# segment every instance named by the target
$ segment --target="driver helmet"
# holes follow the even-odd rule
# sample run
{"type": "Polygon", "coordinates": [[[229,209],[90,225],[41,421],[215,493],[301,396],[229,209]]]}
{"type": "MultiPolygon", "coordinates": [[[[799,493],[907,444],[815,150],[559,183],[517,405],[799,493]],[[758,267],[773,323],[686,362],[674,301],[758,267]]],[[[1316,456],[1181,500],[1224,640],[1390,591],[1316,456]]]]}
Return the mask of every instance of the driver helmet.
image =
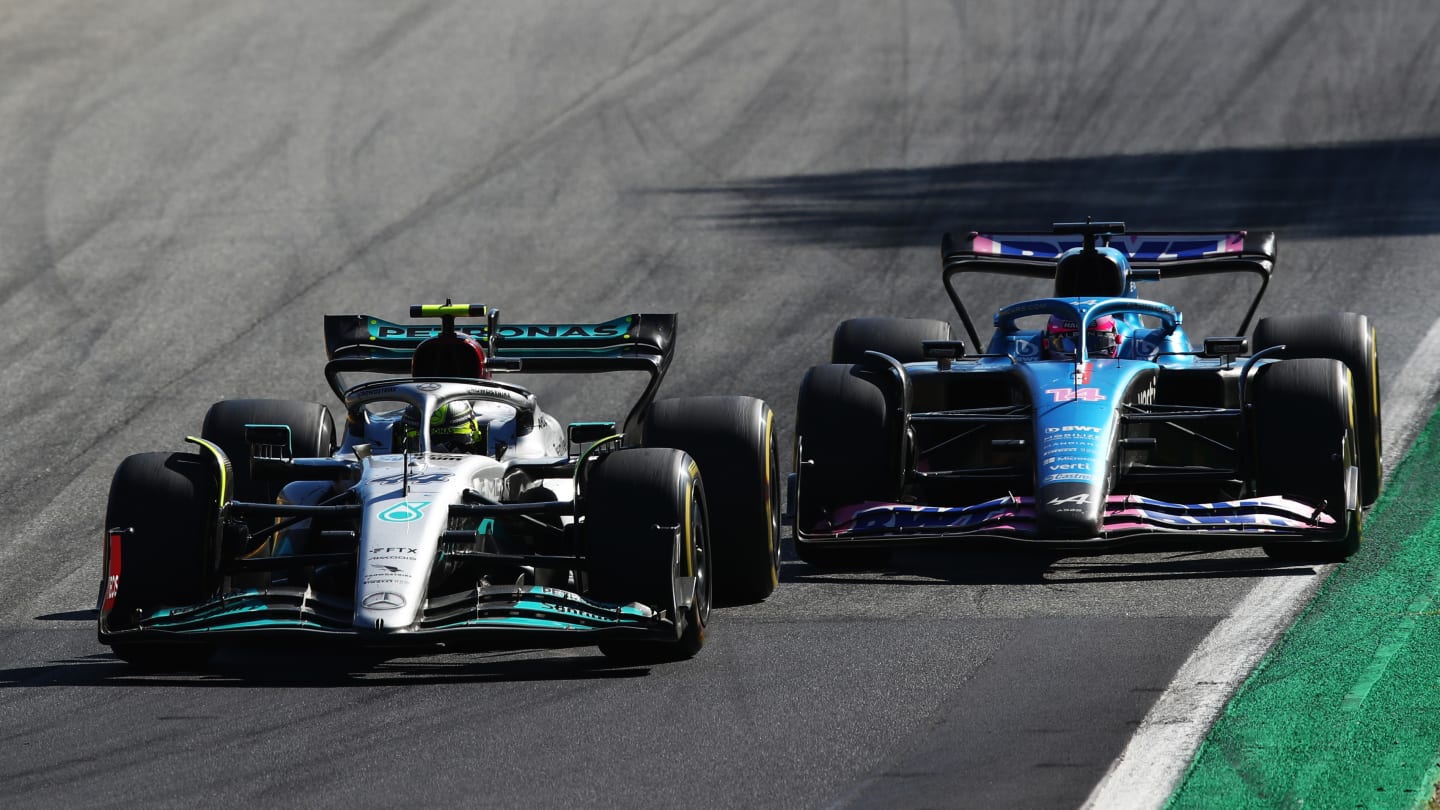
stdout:
{"type": "MultiPolygon", "coordinates": [[[[487,452],[485,430],[477,418],[470,402],[465,400],[454,400],[436,408],[430,420],[431,450],[442,452],[487,452]]],[[[404,443],[412,449],[418,448],[418,434],[419,412],[414,406],[407,406],[401,420],[401,429],[404,443]]]]}
{"type": "MultiPolygon", "coordinates": [[[[1044,340],[1046,358],[1073,360],[1077,354],[1078,323],[1055,316],[1051,316],[1047,325],[1044,340]]],[[[1091,322],[1085,338],[1087,354],[1093,358],[1112,358],[1117,357],[1123,337],[1119,334],[1114,318],[1103,316],[1091,322]]]]}

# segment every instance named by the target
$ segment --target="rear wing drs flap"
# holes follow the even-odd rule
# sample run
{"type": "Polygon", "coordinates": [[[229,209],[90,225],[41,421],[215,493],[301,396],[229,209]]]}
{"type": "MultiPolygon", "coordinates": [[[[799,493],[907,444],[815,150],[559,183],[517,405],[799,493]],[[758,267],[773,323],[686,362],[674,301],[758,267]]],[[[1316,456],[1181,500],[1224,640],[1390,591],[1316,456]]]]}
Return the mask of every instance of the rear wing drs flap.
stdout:
{"type": "MultiPolygon", "coordinates": [[[[1261,277],[1260,286],[1236,334],[1245,335],[1268,286],[1276,258],[1276,242],[1274,232],[1224,231],[1182,231],[1124,232],[1121,224],[1117,233],[1100,233],[1104,245],[1123,252],[1130,261],[1133,282],[1229,273],[1253,273],[1261,277]]],[[[957,274],[976,272],[1053,280],[1059,255],[1084,244],[1084,237],[1077,233],[996,232],[963,234],[946,233],[942,241],[943,283],[973,342],[980,346],[980,339],[952,281],[957,274]]]]}
{"type": "MultiPolygon", "coordinates": [[[[631,415],[638,415],[653,399],[674,354],[677,318],[675,314],[630,314],[600,323],[532,324],[499,323],[497,316],[483,322],[455,323],[454,330],[475,338],[487,348],[488,368],[494,373],[590,373],[616,371],[645,371],[651,379],[631,415]],[[496,330],[492,341],[490,331],[492,323],[496,330]]],[[[409,375],[414,351],[424,340],[439,335],[443,326],[435,323],[395,323],[364,314],[360,315],[325,315],[324,326],[328,361],[325,368],[327,382],[341,400],[346,393],[338,375],[349,371],[409,375]]]]}

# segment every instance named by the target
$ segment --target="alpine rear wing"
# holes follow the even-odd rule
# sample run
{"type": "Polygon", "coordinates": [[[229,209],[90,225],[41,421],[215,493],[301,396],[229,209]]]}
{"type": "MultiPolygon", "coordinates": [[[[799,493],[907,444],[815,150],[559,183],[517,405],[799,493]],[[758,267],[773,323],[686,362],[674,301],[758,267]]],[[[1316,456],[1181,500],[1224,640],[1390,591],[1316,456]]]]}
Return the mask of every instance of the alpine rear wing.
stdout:
{"type": "MultiPolygon", "coordinates": [[[[651,377],[626,424],[638,416],[654,397],[673,357],[677,320],[676,314],[632,314],[599,323],[533,324],[499,323],[498,311],[475,307],[475,314],[489,315],[484,322],[454,322],[454,330],[478,340],[486,349],[488,370],[497,373],[589,373],[619,371],[645,371],[651,377]]],[[[422,342],[441,333],[442,323],[394,323],[369,315],[325,315],[324,323],[327,357],[325,376],[332,390],[343,401],[346,391],[338,375],[348,372],[368,372],[409,376],[412,356],[422,342]]]]}
{"type": "Polygon", "coordinates": [[[1274,232],[1161,231],[1125,233],[1124,223],[1056,223],[1052,233],[1018,232],[971,232],[965,235],[946,233],[942,241],[943,283],[974,344],[983,345],[952,281],[957,274],[976,272],[1053,280],[1059,255],[1100,237],[1103,245],[1124,253],[1132,266],[1129,281],[1144,281],[1232,273],[1253,273],[1261,277],[1260,286],[1236,334],[1245,335],[1267,289],[1276,259],[1276,242],[1274,232]]]}

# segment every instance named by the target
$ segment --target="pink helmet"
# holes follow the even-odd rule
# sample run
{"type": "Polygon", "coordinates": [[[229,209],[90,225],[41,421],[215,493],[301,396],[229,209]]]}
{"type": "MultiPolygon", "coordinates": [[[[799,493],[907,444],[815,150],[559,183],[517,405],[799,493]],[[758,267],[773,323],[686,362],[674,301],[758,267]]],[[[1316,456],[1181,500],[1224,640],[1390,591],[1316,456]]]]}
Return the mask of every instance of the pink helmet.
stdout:
{"type": "MultiPolygon", "coordinates": [[[[1063,319],[1057,316],[1051,316],[1047,324],[1044,342],[1046,359],[1075,359],[1077,352],[1078,325],[1075,321],[1063,319]]],[[[1106,315],[1091,321],[1086,337],[1086,348],[1088,356],[1096,358],[1113,358],[1117,356],[1123,339],[1117,329],[1115,321],[1106,315]]]]}

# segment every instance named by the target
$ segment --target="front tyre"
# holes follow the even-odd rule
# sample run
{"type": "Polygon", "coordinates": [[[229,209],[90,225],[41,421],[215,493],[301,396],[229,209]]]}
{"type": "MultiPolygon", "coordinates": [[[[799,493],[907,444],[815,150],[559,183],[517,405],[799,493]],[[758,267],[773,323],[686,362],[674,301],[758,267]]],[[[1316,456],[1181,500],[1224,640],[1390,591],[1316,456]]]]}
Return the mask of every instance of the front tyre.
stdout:
{"type": "Polygon", "coordinates": [[[1357,552],[1361,541],[1361,512],[1348,503],[1347,484],[1350,468],[1357,463],[1355,412],[1353,408],[1352,374],[1342,362],[1328,359],[1294,359],[1266,365],[1257,370],[1253,398],[1254,477],[1259,495],[1286,495],[1315,505],[1336,520],[1338,539],[1322,542],[1271,543],[1262,547],[1267,555],[1277,560],[1313,562],[1340,562],[1357,552]]]}
{"type": "Polygon", "coordinates": [[[121,530],[118,549],[106,547],[106,573],[118,572],[113,597],[106,599],[109,582],[102,583],[102,611],[99,636],[122,659],[141,668],[158,670],[191,668],[203,665],[213,651],[209,645],[110,641],[109,632],[134,628],[137,618],[158,608],[196,604],[214,595],[219,587],[218,486],[213,467],[205,457],[193,454],[156,452],[133,455],[123,460],[112,480],[105,518],[107,531],[121,530]]]}
{"type": "Polygon", "coordinates": [[[582,534],[588,570],[586,595],[596,601],[618,604],[638,602],[670,616],[675,622],[675,638],[662,641],[605,641],[598,646],[605,656],[626,664],[656,663],[691,658],[703,647],[713,597],[708,518],[705,495],[697,463],[683,451],[665,448],[633,448],[614,451],[591,463],[585,483],[582,534]]]}
{"type": "Polygon", "coordinates": [[[799,476],[794,543],[798,558],[813,565],[831,567],[872,567],[885,561],[885,550],[858,550],[806,541],[801,534],[828,532],[835,524],[839,509],[866,501],[896,501],[901,489],[898,437],[883,391],[856,366],[832,364],[812,367],[803,378],[797,403],[795,468],[799,476]]]}
{"type": "Polygon", "coordinates": [[[644,447],[681,449],[697,462],[705,481],[717,604],[731,605],[761,602],[777,588],[780,566],[780,481],[773,411],[763,400],[742,396],[707,396],[660,400],[650,406],[642,423],[642,443],[644,447]]]}

